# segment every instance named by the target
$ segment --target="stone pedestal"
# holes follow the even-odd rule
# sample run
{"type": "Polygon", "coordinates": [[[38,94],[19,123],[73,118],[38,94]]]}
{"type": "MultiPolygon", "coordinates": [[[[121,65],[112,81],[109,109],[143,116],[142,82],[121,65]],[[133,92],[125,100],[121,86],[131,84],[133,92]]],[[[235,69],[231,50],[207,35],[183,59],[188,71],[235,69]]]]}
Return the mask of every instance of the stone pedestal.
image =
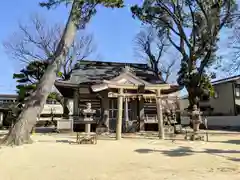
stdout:
{"type": "Polygon", "coordinates": [[[91,103],[87,103],[87,105],[86,109],[84,109],[83,108],[82,113],[84,116],[83,121],[79,121],[80,124],[85,124],[85,133],[88,135],[90,135],[91,131],[91,124],[95,124],[96,122],[93,117],[96,112],[96,110],[91,109],[91,103]]]}
{"type": "Polygon", "coordinates": [[[202,121],[200,109],[197,108],[197,105],[193,105],[193,111],[191,112],[191,116],[193,128],[193,133],[191,137],[191,140],[199,139],[200,135],[199,137],[198,131],[199,133],[199,128],[202,121]]]}
{"type": "Polygon", "coordinates": [[[86,125],[85,123],[85,132],[86,134],[90,134],[91,130],[91,124],[87,123],[86,125]]]}
{"type": "Polygon", "coordinates": [[[201,122],[200,120],[193,120],[193,133],[191,139],[191,140],[195,141],[193,140],[199,139],[199,130],[201,129],[199,129],[201,122]]]}

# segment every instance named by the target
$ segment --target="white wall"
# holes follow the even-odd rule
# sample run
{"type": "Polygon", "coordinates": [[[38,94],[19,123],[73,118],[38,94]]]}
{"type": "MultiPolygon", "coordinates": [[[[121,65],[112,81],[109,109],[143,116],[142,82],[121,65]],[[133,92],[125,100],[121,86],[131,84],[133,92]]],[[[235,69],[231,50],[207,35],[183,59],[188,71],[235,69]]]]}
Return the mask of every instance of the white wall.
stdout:
{"type": "Polygon", "coordinates": [[[72,123],[73,123],[72,120],[66,119],[61,119],[61,121],[57,121],[57,129],[60,130],[67,130],[68,129],[69,130],[73,128],[72,123]]]}
{"type": "MultiPolygon", "coordinates": [[[[45,104],[42,112],[40,113],[43,114],[49,114],[51,113],[51,109],[52,110],[54,114],[63,114],[63,109],[61,104],[45,104]]],[[[72,115],[73,113],[73,100],[71,99],[69,99],[68,104],[69,111],[70,111],[69,115],[72,115]]]]}
{"type": "Polygon", "coordinates": [[[180,106],[180,110],[183,111],[187,108],[188,108],[189,104],[189,103],[188,99],[180,99],[179,102],[180,106]]]}
{"type": "Polygon", "coordinates": [[[43,109],[41,113],[42,114],[51,114],[51,111],[53,111],[53,114],[63,114],[63,110],[62,105],[58,104],[45,104],[43,109]]]}
{"type": "MultiPolygon", "coordinates": [[[[207,117],[209,127],[210,126],[215,126],[224,127],[228,126],[233,127],[240,127],[240,116],[211,116],[207,117]]],[[[183,124],[189,124],[189,117],[181,117],[182,123],[183,124]]]]}

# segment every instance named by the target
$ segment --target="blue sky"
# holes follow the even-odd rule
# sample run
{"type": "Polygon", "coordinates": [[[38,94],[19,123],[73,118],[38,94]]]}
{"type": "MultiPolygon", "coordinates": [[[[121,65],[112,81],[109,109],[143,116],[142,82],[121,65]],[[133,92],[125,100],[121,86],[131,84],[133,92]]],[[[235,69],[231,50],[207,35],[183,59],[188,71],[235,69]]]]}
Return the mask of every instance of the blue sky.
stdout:
{"type": "MultiPolygon", "coordinates": [[[[97,51],[100,55],[101,60],[108,61],[136,61],[136,57],[134,56],[133,43],[133,39],[139,31],[141,24],[132,18],[129,6],[139,2],[139,0],[126,0],[127,7],[122,9],[110,9],[102,8],[100,9],[87,27],[87,32],[93,33],[94,37],[94,41],[97,45],[97,51]]],[[[60,22],[65,23],[68,15],[68,9],[63,6],[53,10],[47,10],[38,6],[39,0],[10,0],[1,2],[0,10],[1,14],[0,19],[1,24],[0,33],[0,60],[1,64],[0,69],[0,93],[15,93],[15,82],[12,78],[12,74],[19,71],[19,70],[23,65],[19,62],[9,57],[5,52],[5,50],[2,45],[2,42],[5,41],[17,30],[19,22],[27,22],[30,16],[36,14],[41,15],[49,23],[53,23],[60,22]]]]}
{"type": "MultiPolygon", "coordinates": [[[[135,57],[133,39],[140,30],[142,24],[138,21],[133,19],[130,10],[131,5],[141,2],[143,0],[124,0],[127,6],[122,9],[112,9],[100,8],[95,17],[91,21],[87,27],[86,31],[94,34],[94,41],[97,46],[97,53],[101,55],[99,60],[108,61],[131,62],[142,62],[135,57]]],[[[14,72],[18,72],[23,65],[18,61],[11,58],[6,54],[2,44],[2,42],[7,40],[16,30],[17,32],[19,22],[27,23],[30,17],[35,14],[42,16],[49,24],[59,23],[57,22],[65,23],[68,15],[68,10],[64,5],[54,10],[46,10],[45,8],[41,8],[38,4],[41,0],[6,0],[1,3],[0,10],[1,14],[0,19],[1,24],[0,33],[0,60],[1,64],[0,69],[0,93],[15,93],[15,80],[11,79],[14,72]]],[[[226,32],[224,32],[221,39],[223,49],[220,50],[219,53],[226,56],[229,52],[225,46],[227,40],[226,32]]]]}

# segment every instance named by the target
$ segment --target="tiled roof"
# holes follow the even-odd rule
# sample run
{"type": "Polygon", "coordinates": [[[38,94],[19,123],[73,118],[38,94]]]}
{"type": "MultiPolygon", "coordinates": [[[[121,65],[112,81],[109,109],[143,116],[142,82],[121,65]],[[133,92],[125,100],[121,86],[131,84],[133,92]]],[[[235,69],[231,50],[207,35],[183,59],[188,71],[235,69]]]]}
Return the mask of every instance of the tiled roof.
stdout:
{"type": "Polygon", "coordinates": [[[226,78],[221,79],[214,81],[212,81],[212,85],[215,85],[229,82],[238,80],[239,78],[240,80],[240,75],[235,75],[237,76],[233,76],[226,78]]]}
{"type": "Polygon", "coordinates": [[[134,74],[138,77],[148,82],[154,83],[158,83],[159,84],[164,82],[160,82],[152,72],[147,70],[147,64],[126,63],[101,62],[99,61],[81,61],[79,65],[73,70],[71,77],[68,81],[56,81],[65,84],[75,84],[75,85],[88,83],[92,84],[99,83],[103,80],[109,80],[119,75],[122,71],[122,69],[128,66],[132,69],[134,74]]]}

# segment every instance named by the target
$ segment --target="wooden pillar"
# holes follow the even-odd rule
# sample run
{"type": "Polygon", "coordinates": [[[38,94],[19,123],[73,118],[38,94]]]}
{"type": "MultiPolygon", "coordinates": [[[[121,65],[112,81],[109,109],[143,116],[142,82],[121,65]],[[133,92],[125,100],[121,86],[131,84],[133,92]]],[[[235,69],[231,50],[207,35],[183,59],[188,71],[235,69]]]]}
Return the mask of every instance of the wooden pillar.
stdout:
{"type": "Polygon", "coordinates": [[[70,114],[70,109],[68,103],[69,105],[69,101],[67,97],[66,99],[64,96],[63,101],[63,116],[64,118],[68,118],[70,114]]]}
{"type": "Polygon", "coordinates": [[[121,139],[122,127],[122,119],[123,103],[123,89],[119,89],[118,102],[118,115],[116,125],[116,140],[120,140],[121,139]]]}
{"type": "Polygon", "coordinates": [[[163,119],[162,108],[161,91],[162,90],[158,89],[156,91],[156,101],[157,113],[158,123],[159,139],[163,139],[163,140],[165,139],[165,135],[163,123],[163,119]]]}
{"type": "Polygon", "coordinates": [[[79,89],[75,89],[74,91],[73,104],[73,114],[74,116],[78,116],[79,114],[79,89]]]}
{"type": "Polygon", "coordinates": [[[0,127],[3,126],[3,112],[0,112],[0,127]]]}
{"type": "Polygon", "coordinates": [[[125,131],[127,131],[128,123],[129,119],[128,110],[128,98],[123,99],[125,100],[124,105],[124,117],[125,127],[125,131]]]}
{"type": "Polygon", "coordinates": [[[71,129],[73,132],[74,128],[74,118],[75,120],[76,116],[79,116],[79,89],[75,89],[74,91],[73,104],[73,116],[71,124],[71,129]]]}
{"type": "Polygon", "coordinates": [[[125,98],[124,107],[124,132],[127,132],[128,128],[129,121],[129,117],[128,104],[128,98],[125,98]]]}
{"type": "Polygon", "coordinates": [[[139,101],[138,99],[138,112],[139,110],[138,115],[139,117],[140,129],[138,130],[143,131],[145,130],[144,125],[145,114],[144,109],[144,100],[142,97],[139,101]]]}
{"type": "Polygon", "coordinates": [[[132,119],[130,120],[137,120],[138,116],[138,106],[137,108],[138,104],[138,100],[136,99],[130,101],[131,111],[131,115],[132,119]]]}

